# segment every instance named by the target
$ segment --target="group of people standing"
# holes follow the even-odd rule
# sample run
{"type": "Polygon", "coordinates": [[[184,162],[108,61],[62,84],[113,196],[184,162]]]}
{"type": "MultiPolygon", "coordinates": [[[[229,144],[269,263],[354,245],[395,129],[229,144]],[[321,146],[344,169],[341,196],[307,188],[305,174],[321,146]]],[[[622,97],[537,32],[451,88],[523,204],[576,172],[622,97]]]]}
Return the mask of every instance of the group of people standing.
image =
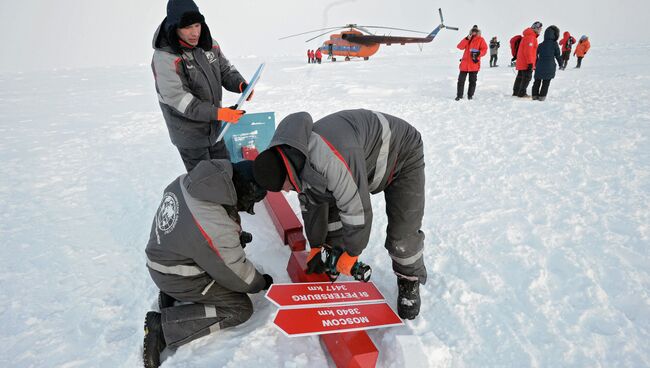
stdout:
{"type": "MultiPolygon", "coordinates": [[[[310,247],[306,272],[356,276],[359,257],[368,245],[373,217],[370,194],[384,193],[388,220],[384,245],[391,258],[397,286],[397,312],[402,319],[415,319],[420,311],[419,286],[428,280],[424,260],[424,234],[420,229],[424,213],[425,163],[421,134],[406,121],[382,112],[361,109],[340,111],[316,121],[306,112],[290,114],[281,121],[268,148],[253,161],[230,162],[230,153],[218,136],[224,124],[238,122],[245,112],[234,107],[221,107],[222,88],[239,94],[247,88],[247,82],[225,56],[219,44],[212,38],[204,17],[193,0],[168,0],[166,17],[155,32],[152,68],[160,106],[173,144],[177,147],[187,172],[179,176],[166,187],[150,228],[146,250],[146,267],[158,291],[158,311],[147,312],[144,326],[143,359],[145,368],[159,367],[163,349],[178,347],[196,339],[246,322],[254,312],[249,294],[268,289],[274,279],[247,259],[244,249],[252,240],[254,234],[243,232],[240,211],[254,215],[254,205],[263,199],[268,191],[292,191],[298,194],[306,234],[310,247]]],[[[308,61],[321,62],[320,49],[308,61]]]]}
{"type": "Polygon", "coordinates": [[[321,64],[322,60],[322,53],[320,49],[321,48],[314,50],[309,50],[307,51],[308,63],[316,64],[321,64]]]}
{"type": "MultiPolygon", "coordinates": [[[[531,98],[527,93],[527,88],[534,76],[532,100],[545,101],[551,81],[555,76],[557,64],[561,70],[566,69],[571,53],[572,48],[576,41],[569,32],[565,32],[561,41],[559,27],[552,25],[545,30],[543,42],[538,43],[538,38],[542,31],[543,27],[542,23],[537,21],[530,27],[524,30],[522,35],[516,35],[510,41],[512,56],[511,64],[518,71],[513,87],[513,96],[521,98],[531,98]]],[[[460,71],[457,84],[456,101],[463,99],[465,81],[469,75],[469,85],[467,93],[468,100],[472,99],[476,89],[477,74],[480,69],[480,60],[487,52],[487,46],[479,28],[475,24],[467,36],[461,40],[457,47],[465,52],[460,62],[460,71]]],[[[582,60],[591,47],[587,36],[582,36],[579,41],[573,53],[578,59],[576,68],[580,68],[582,60]]],[[[490,40],[490,67],[497,67],[498,51],[500,44],[495,36],[490,40]]]]}

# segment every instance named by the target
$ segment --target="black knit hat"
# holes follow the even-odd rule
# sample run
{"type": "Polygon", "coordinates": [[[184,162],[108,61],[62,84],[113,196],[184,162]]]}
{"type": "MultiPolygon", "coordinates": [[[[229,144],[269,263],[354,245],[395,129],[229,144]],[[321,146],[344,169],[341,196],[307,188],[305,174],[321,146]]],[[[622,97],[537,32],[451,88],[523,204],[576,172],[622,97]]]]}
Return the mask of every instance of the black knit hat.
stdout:
{"type": "Polygon", "coordinates": [[[277,151],[278,147],[271,147],[258,155],[253,164],[253,172],[256,182],[262,187],[271,192],[277,192],[281,191],[287,176],[287,170],[280,155],[277,151]]]}
{"type": "Polygon", "coordinates": [[[193,0],[169,0],[167,4],[166,14],[167,16],[166,20],[167,20],[166,24],[169,30],[177,28],[181,28],[196,23],[204,23],[204,18],[201,14],[197,5],[193,0]]]}
{"type": "Polygon", "coordinates": [[[233,164],[233,182],[237,195],[237,209],[240,211],[245,211],[251,214],[254,214],[253,209],[255,203],[260,201],[266,196],[266,190],[259,185],[254,178],[253,169],[253,161],[245,160],[233,164]]]}

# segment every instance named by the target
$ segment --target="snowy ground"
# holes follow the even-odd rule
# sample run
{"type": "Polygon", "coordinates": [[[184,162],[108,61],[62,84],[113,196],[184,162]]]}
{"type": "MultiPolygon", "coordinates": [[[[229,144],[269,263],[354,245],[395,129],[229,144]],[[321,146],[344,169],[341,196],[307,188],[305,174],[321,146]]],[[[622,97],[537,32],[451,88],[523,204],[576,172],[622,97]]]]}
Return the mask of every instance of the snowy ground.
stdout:
{"type": "MultiPolygon", "coordinates": [[[[431,277],[423,290],[422,316],[403,327],[369,332],[381,352],[380,367],[402,367],[405,358],[395,346],[416,336],[424,347],[423,365],[446,367],[619,367],[650,367],[650,72],[647,67],[650,47],[598,46],[585,58],[583,69],[558,72],[545,103],[510,98],[514,72],[505,65],[506,51],[501,54],[501,68],[483,68],[474,101],[453,101],[459,52],[437,49],[432,43],[421,53],[412,48],[386,48],[371,60],[310,66],[289,58],[273,58],[248,110],[276,111],[278,118],[303,109],[317,118],[341,109],[363,107],[401,116],[423,132],[427,160],[426,261],[431,277]]],[[[156,293],[144,265],[144,250],[152,218],[164,186],[184,170],[169,139],[158,107],[149,67],[70,70],[24,74],[0,74],[0,248],[0,367],[139,367],[143,317],[154,303],[156,293]]],[[[317,338],[287,339],[270,324],[275,308],[260,295],[252,296],[257,311],[246,325],[188,344],[167,359],[162,367],[317,367],[329,364],[317,338]]],[[[251,259],[280,282],[289,282],[285,269],[288,250],[279,243],[265,211],[260,206],[257,218],[245,217],[245,227],[257,237],[247,251],[251,259]]],[[[382,196],[372,198],[376,215],[370,245],[361,258],[374,267],[373,279],[394,307],[397,289],[382,242],[386,223],[382,196]]],[[[251,75],[260,58],[233,59],[245,75],[251,75]]]]}

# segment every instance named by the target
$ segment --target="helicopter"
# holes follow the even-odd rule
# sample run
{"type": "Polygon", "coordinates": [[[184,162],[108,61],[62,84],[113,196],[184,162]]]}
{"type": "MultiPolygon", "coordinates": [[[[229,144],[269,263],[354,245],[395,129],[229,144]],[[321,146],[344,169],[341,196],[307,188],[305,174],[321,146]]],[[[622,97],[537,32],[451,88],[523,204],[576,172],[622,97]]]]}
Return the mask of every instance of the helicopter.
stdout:
{"type": "Polygon", "coordinates": [[[332,61],[336,62],[336,56],[343,56],[347,62],[353,57],[360,58],[367,60],[378,51],[381,44],[391,45],[396,44],[404,45],[408,43],[415,43],[419,44],[432,42],[440,30],[445,28],[458,31],[457,27],[445,26],[441,8],[438,9],[441,22],[434,30],[429,33],[412,30],[391,27],[377,26],[368,26],[353,24],[348,24],[343,26],[331,27],[294,34],[280,38],[282,40],[312,33],[326,31],[305,41],[308,42],[312,41],[335,30],[346,29],[346,30],[335,34],[331,34],[329,40],[325,41],[319,48],[323,54],[329,55],[332,61]],[[402,31],[422,34],[427,35],[424,37],[397,36],[377,35],[368,29],[385,29],[402,31]]]}

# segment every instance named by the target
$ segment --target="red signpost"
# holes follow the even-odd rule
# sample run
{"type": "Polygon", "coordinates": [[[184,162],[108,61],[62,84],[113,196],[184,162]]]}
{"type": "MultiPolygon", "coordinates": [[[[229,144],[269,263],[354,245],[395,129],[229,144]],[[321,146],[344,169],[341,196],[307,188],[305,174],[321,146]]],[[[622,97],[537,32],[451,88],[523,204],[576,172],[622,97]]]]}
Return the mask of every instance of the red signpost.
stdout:
{"type": "Polygon", "coordinates": [[[279,307],[297,307],[304,306],[346,304],[353,303],[357,304],[373,302],[380,302],[384,301],[384,297],[372,282],[364,283],[356,281],[351,281],[347,282],[338,282],[334,283],[328,282],[303,283],[295,284],[273,284],[265,296],[279,307]]]}
{"type": "Polygon", "coordinates": [[[283,309],[279,310],[274,320],[275,325],[287,335],[292,337],[344,332],[403,325],[402,321],[394,312],[386,302],[383,303],[303,308],[293,309],[283,309]]]}

